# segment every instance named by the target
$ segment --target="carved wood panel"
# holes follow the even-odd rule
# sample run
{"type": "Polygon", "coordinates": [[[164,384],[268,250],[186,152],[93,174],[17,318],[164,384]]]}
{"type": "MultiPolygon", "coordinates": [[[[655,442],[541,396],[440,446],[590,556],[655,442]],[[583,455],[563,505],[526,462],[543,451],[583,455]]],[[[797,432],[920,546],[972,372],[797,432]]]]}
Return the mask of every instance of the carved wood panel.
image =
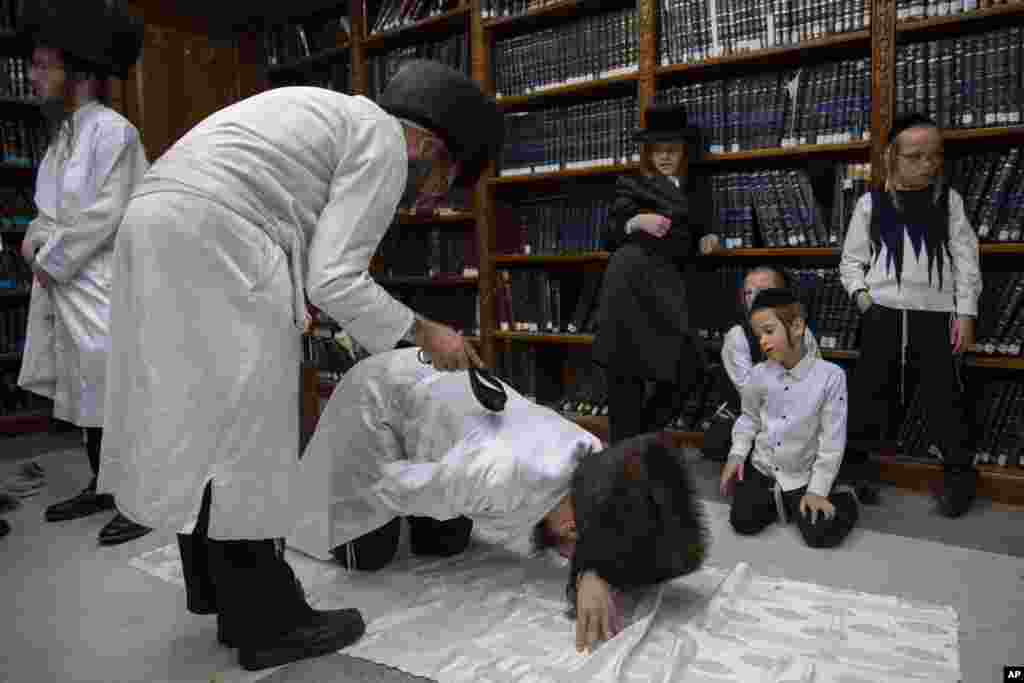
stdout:
{"type": "Polygon", "coordinates": [[[893,100],[895,88],[894,76],[895,72],[895,50],[896,0],[873,0],[872,13],[872,66],[873,72],[872,95],[872,182],[879,187],[884,184],[885,167],[884,162],[885,139],[892,124],[894,105],[893,100]]]}

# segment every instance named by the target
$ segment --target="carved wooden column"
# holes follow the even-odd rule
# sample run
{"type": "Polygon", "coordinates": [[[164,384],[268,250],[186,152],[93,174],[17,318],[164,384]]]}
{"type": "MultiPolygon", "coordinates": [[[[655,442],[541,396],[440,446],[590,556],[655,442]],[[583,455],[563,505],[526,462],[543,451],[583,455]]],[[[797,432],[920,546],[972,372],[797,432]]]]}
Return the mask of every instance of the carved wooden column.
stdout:
{"type": "Polygon", "coordinates": [[[872,11],[872,128],[872,183],[877,187],[883,186],[885,177],[885,140],[891,127],[894,109],[895,75],[895,50],[896,0],[873,0],[872,11]]]}
{"type": "Polygon", "coordinates": [[[647,106],[653,102],[656,91],[656,78],[655,73],[658,63],[658,28],[657,24],[658,6],[656,0],[638,0],[639,51],[638,98],[640,109],[640,124],[645,126],[645,114],[647,106]]]}
{"type": "MultiPolygon", "coordinates": [[[[482,348],[482,358],[489,367],[494,367],[497,359],[493,333],[497,328],[496,305],[496,278],[493,256],[495,241],[495,228],[494,203],[488,181],[494,174],[494,162],[483,173],[474,193],[473,203],[479,259],[479,273],[478,286],[482,348]]],[[[472,77],[479,83],[486,93],[493,96],[494,86],[491,65],[491,43],[494,37],[483,26],[481,0],[469,0],[472,77]]]]}
{"type": "Polygon", "coordinates": [[[363,45],[367,34],[366,17],[363,11],[363,0],[349,0],[350,12],[349,16],[351,31],[349,38],[351,75],[350,81],[352,94],[366,94],[368,90],[368,75],[365,52],[363,45]]]}

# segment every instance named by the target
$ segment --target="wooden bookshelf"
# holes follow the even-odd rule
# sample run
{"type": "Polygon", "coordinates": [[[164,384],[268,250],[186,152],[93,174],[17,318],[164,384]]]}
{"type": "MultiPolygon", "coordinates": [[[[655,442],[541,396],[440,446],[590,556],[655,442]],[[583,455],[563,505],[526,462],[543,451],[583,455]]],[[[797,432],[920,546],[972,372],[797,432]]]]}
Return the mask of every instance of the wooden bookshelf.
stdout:
{"type": "Polygon", "coordinates": [[[626,87],[636,87],[640,76],[636,73],[631,73],[567,85],[544,88],[527,95],[502,97],[497,99],[498,104],[506,111],[515,110],[537,105],[551,103],[552,100],[582,97],[607,96],[617,94],[626,87]]]}
{"type": "Polygon", "coordinates": [[[968,143],[981,142],[1009,142],[1016,138],[1024,139],[1024,124],[1010,127],[995,127],[960,129],[951,129],[943,131],[943,138],[946,143],[957,143],[964,142],[968,143]]]}
{"type": "Polygon", "coordinates": [[[858,141],[849,143],[837,144],[806,145],[778,148],[757,149],[738,152],[715,154],[705,154],[699,161],[701,165],[720,163],[761,161],[766,161],[791,158],[846,157],[853,155],[866,157],[871,148],[871,143],[867,141],[858,141]]]}
{"type": "Polygon", "coordinates": [[[1024,5],[1015,3],[937,17],[919,18],[895,22],[895,34],[899,40],[928,40],[996,28],[1004,24],[1009,20],[1017,20],[1024,19],[1024,5]]]}
{"type": "Polygon", "coordinates": [[[597,166],[588,168],[572,169],[546,173],[534,173],[521,175],[501,176],[493,178],[488,181],[491,185],[518,185],[574,178],[581,178],[599,176],[612,176],[627,173],[632,173],[639,170],[639,164],[620,164],[616,165],[597,166]]]}
{"type": "Polygon", "coordinates": [[[839,48],[866,54],[871,42],[871,30],[863,30],[826,36],[821,38],[793,45],[781,46],[757,50],[751,50],[708,59],[699,62],[667,65],[656,68],[655,75],[659,78],[671,79],[680,76],[685,76],[688,81],[697,78],[720,78],[723,73],[738,67],[776,68],[806,61],[813,53],[824,53],[832,57],[839,48]]]}
{"type": "MultiPolygon", "coordinates": [[[[759,247],[751,248],[721,249],[705,256],[703,258],[735,259],[761,259],[765,260],[786,258],[835,259],[841,256],[841,249],[836,247],[759,247]]],[[[566,255],[553,254],[539,255],[500,254],[494,256],[494,262],[499,265],[526,265],[539,266],[600,262],[607,262],[610,257],[610,252],[599,251],[582,254],[566,255]]],[[[984,243],[979,246],[980,255],[1014,254],[1024,256],[1024,243],[984,243]]]]}
{"type": "Polygon", "coordinates": [[[415,214],[407,212],[398,212],[397,221],[403,225],[427,225],[463,223],[471,222],[475,221],[475,213],[464,211],[441,211],[429,215],[415,214]]]}
{"type": "Polygon", "coordinates": [[[325,50],[312,55],[280,64],[268,66],[267,75],[272,81],[284,75],[306,72],[323,66],[332,64],[349,55],[349,45],[346,41],[339,46],[325,50]]]}
{"type": "Polygon", "coordinates": [[[522,332],[495,331],[490,334],[497,340],[524,342],[536,344],[579,345],[593,345],[594,336],[587,334],[557,334],[522,332]]]}
{"type": "Polygon", "coordinates": [[[470,277],[455,277],[451,276],[435,277],[425,277],[401,277],[377,278],[376,281],[381,285],[385,287],[453,287],[476,286],[478,283],[478,278],[470,277]]]}
{"type": "Polygon", "coordinates": [[[487,32],[498,36],[511,33],[527,33],[574,18],[582,14],[611,10],[629,4],[621,0],[603,0],[599,2],[592,0],[565,0],[560,2],[554,2],[519,15],[484,19],[481,24],[487,32]]]}
{"type": "Polygon", "coordinates": [[[368,51],[380,51],[398,48],[409,44],[426,42],[432,39],[438,39],[467,28],[466,20],[469,14],[469,5],[463,5],[455,9],[436,16],[430,17],[399,28],[380,33],[373,33],[366,36],[362,42],[364,48],[368,51]]]}
{"type": "Polygon", "coordinates": [[[533,255],[503,254],[494,256],[494,264],[510,266],[516,265],[535,266],[558,265],[574,265],[590,263],[606,263],[610,257],[609,252],[592,252],[584,254],[566,255],[555,254],[533,255]]]}

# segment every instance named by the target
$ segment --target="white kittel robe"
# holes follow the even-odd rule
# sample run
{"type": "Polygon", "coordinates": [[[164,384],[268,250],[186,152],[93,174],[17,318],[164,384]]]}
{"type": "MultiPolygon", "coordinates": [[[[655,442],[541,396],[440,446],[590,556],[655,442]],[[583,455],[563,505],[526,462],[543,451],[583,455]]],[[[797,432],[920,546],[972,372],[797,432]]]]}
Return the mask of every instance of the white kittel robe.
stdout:
{"type": "Polygon", "coordinates": [[[577,459],[603,448],[599,438],[551,410],[530,401],[506,385],[508,400],[504,411],[495,414],[482,407],[473,396],[467,372],[443,373],[419,362],[415,347],[377,355],[362,361],[343,376],[321,416],[321,423],[303,455],[303,515],[296,531],[286,539],[290,546],[320,559],[331,559],[330,550],[384,525],[398,515],[428,516],[442,521],[464,515],[474,520],[474,532],[491,542],[517,548],[527,545],[532,528],[566,496],[577,459]]]}
{"type": "Polygon", "coordinates": [[[112,313],[113,345],[108,380],[108,417],[105,426],[99,488],[116,496],[120,512],[147,526],[177,531],[195,519],[206,482],[213,479],[209,534],[214,540],[283,538],[293,530],[299,498],[299,373],[305,289],[310,301],[344,326],[350,335],[373,353],[393,348],[413,322],[413,314],[368,276],[369,262],[393,218],[406,182],[408,159],[402,125],[370,100],[310,86],[269,90],[218,111],[193,128],[155,163],[131,201],[116,249],[116,274],[112,313]]]}
{"type": "MultiPolygon", "coordinates": [[[[22,374],[18,382],[30,390],[53,399],[53,416],[82,427],[102,427],[104,418],[105,380],[109,348],[110,296],[115,235],[132,192],[149,167],[137,128],[119,113],[95,101],[79,106],[48,148],[38,170],[35,198],[38,213],[25,235],[38,250],[35,261],[51,278],[47,289],[34,287],[32,308],[43,310],[36,297],[49,297],[54,315],[52,348],[42,348],[36,340],[28,339],[25,346],[33,353],[54,355],[55,382],[42,384],[22,374]]],[[[38,364],[28,359],[22,366],[30,369],[38,364]]]]}

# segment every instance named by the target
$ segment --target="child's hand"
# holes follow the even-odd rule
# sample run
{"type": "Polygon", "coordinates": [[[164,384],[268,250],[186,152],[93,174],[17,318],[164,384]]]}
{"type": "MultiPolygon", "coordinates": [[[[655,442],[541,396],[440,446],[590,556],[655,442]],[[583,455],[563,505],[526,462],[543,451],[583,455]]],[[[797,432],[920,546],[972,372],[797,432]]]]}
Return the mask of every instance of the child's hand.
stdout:
{"type": "Polygon", "coordinates": [[[621,616],[614,602],[610,585],[594,572],[585,572],[577,581],[577,607],[576,646],[577,652],[589,653],[599,641],[610,639],[622,625],[621,616]]]}
{"type": "Polygon", "coordinates": [[[743,481],[744,473],[744,461],[737,462],[730,462],[725,465],[722,472],[720,483],[720,491],[723,497],[731,497],[735,487],[736,482],[732,480],[735,476],[737,481],[743,481]]]}
{"type": "Polygon", "coordinates": [[[701,238],[699,244],[699,248],[702,255],[707,255],[712,253],[720,248],[720,242],[719,237],[715,234],[710,234],[701,238]]]}
{"type": "Polygon", "coordinates": [[[810,511],[811,520],[812,524],[816,523],[819,512],[823,515],[825,519],[833,519],[835,515],[835,507],[827,498],[815,494],[807,493],[801,499],[799,508],[801,513],[806,517],[810,511]]]}
{"type": "Polygon", "coordinates": [[[657,238],[662,238],[668,233],[671,226],[671,220],[668,218],[659,214],[649,213],[639,214],[636,218],[636,223],[639,229],[657,238]]]}
{"type": "Polygon", "coordinates": [[[951,342],[954,354],[968,351],[975,343],[975,320],[969,316],[955,316],[951,322],[951,342]]]}

